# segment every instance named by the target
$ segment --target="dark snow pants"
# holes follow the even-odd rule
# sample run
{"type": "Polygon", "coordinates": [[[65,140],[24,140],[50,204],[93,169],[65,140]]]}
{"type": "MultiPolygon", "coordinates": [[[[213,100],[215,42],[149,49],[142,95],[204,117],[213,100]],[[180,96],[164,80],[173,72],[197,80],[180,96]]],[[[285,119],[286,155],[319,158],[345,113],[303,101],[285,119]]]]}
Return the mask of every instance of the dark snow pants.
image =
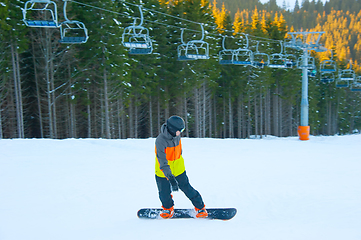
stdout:
{"type": "MultiPolygon", "coordinates": [[[[199,209],[203,208],[205,206],[201,196],[199,192],[192,187],[189,182],[186,172],[185,172],[180,175],[176,177],[175,177],[178,182],[179,189],[181,189],[184,193],[190,200],[195,207],[199,209]]],[[[156,181],[158,189],[160,201],[162,202],[162,206],[165,208],[170,208],[175,205],[171,195],[171,187],[169,181],[165,178],[163,178],[156,176],[156,181]]]]}

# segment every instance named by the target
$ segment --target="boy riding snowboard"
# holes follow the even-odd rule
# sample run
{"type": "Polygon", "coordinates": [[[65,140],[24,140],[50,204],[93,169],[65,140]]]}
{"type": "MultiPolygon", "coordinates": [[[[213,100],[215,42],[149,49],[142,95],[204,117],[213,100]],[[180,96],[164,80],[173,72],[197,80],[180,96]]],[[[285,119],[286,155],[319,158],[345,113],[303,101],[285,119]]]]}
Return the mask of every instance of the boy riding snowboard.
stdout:
{"type": "Polygon", "coordinates": [[[208,216],[208,214],[201,196],[200,193],[191,186],[185,171],[184,160],[182,156],[181,133],[185,128],[185,122],[180,116],[171,116],[161,127],[161,132],[156,139],[155,144],[156,163],[155,164],[155,176],[159,194],[160,201],[161,201],[163,210],[160,216],[165,219],[173,217],[174,211],[174,202],[172,198],[171,192],[181,189],[190,200],[194,206],[196,211],[196,218],[204,218],[208,216]]]}

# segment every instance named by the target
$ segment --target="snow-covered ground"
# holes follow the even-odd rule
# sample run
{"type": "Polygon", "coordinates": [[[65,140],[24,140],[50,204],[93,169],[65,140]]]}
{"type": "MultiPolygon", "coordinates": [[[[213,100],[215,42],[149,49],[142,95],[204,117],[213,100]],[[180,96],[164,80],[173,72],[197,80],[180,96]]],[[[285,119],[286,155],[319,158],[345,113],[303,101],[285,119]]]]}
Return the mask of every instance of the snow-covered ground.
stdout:
{"type": "MultiPolygon", "coordinates": [[[[138,209],[146,207],[160,207],[154,176],[154,139],[137,139],[118,140],[84,139],[51,140],[47,139],[0,140],[0,240],[7,240],[145,240],[158,239],[185,240],[201,239],[286,240],[361,240],[361,134],[348,136],[312,137],[309,141],[300,141],[297,137],[281,138],[269,137],[262,139],[243,140],[235,139],[183,139],[183,153],[190,182],[202,195],[207,207],[237,207],[238,214],[230,221],[211,221],[202,219],[140,220],[136,215],[138,209]]],[[[181,191],[173,194],[177,208],[193,207],[181,191]]]]}

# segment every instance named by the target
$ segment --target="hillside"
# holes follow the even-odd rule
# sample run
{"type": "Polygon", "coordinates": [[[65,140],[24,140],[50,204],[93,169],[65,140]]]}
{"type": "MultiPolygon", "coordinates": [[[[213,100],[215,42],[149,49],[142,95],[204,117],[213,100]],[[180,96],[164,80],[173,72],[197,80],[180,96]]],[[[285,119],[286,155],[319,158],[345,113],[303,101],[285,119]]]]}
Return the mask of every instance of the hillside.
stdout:
{"type": "MultiPolygon", "coordinates": [[[[181,220],[141,220],[136,217],[137,210],[144,207],[160,207],[154,175],[154,139],[105,140],[101,139],[34,140],[28,139],[0,140],[0,240],[117,240],[121,239],[142,240],[157,240],[161,238],[170,238],[174,240],[195,239],[217,240],[222,239],[285,240],[341,240],[359,240],[361,236],[361,194],[360,190],[361,174],[361,164],[358,152],[361,144],[361,134],[345,136],[313,137],[307,142],[299,141],[296,137],[243,140],[235,139],[183,139],[183,154],[190,183],[201,193],[207,207],[236,207],[239,211],[231,221],[211,221],[195,219],[181,220]]],[[[176,208],[191,208],[191,204],[181,191],[174,194],[176,208]]]]}

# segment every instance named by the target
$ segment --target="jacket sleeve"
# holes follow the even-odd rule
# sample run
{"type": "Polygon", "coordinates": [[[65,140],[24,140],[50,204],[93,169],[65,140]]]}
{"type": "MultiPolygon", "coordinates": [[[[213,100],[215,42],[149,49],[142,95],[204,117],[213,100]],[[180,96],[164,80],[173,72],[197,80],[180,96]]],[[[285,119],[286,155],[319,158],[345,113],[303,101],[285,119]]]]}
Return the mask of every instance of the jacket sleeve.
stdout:
{"type": "Polygon", "coordinates": [[[172,175],[172,173],[169,165],[168,164],[168,160],[166,159],[166,155],[165,151],[166,147],[165,141],[163,139],[157,138],[156,140],[157,158],[161,169],[167,179],[169,179],[172,175]]]}

